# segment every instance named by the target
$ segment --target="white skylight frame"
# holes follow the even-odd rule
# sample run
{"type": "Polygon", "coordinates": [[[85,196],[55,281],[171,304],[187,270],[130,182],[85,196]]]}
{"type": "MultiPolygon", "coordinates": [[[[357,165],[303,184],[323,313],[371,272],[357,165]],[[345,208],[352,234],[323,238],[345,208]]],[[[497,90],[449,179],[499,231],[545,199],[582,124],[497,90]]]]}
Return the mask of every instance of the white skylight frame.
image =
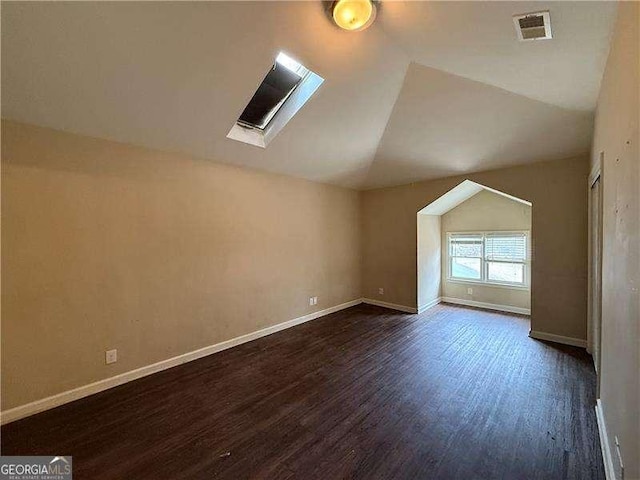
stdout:
{"type": "Polygon", "coordinates": [[[296,87],[274,108],[264,129],[256,128],[240,124],[237,120],[227,135],[227,138],[263,148],[267,146],[299,110],[303,107],[325,80],[288,55],[283,52],[279,52],[275,60],[279,64],[302,77],[296,87]]]}

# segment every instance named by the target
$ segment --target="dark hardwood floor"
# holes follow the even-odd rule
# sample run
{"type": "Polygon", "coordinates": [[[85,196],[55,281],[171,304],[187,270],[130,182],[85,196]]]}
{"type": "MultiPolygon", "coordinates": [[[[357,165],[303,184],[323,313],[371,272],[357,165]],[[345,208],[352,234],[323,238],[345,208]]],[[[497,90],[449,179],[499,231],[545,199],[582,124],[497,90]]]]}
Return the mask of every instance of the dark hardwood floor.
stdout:
{"type": "Polygon", "coordinates": [[[411,315],[366,305],[361,305],[142,379],[2,427],[2,455],[73,455],[74,479],[383,479],[604,479],[595,413],[595,376],[591,358],[584,350],[530,339],[528,318],[440,304],[421,315],[411,315]]]}

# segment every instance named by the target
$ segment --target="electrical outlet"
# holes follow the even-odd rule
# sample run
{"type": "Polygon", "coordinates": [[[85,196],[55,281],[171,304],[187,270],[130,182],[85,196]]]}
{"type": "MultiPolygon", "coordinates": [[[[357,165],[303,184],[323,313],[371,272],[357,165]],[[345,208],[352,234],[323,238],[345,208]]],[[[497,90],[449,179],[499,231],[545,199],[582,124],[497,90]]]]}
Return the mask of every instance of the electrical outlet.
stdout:
{"type": "Polygon", "coordinates": [[[318,297],[316,295],[314,298],[313,296],[314,305],[317,305],[318,301],[318,297]]]}
{"type": "Polygon", "coordinates": [[[314,305],[314,297],[309,297],[309,305],[312,306],[314,305]]]}
{"type": "Polygon", "coordinates": [[[117,361],[117,351],[118,350],[114,349],[113,350],[109,350],[105,352],[105,358],[106,364],[110,364],[118,362],[117,361]]]}
{"type": "Polygon", "coordinates": [[[379,288],[378,291],[379,295],[384,295],[384,288],[379,288]]]}
{"type": "Polygon", "coordinates": [[[471,288],[467,288],[467,294],[472,295],[473,295],[473,289],[471,288]]]}

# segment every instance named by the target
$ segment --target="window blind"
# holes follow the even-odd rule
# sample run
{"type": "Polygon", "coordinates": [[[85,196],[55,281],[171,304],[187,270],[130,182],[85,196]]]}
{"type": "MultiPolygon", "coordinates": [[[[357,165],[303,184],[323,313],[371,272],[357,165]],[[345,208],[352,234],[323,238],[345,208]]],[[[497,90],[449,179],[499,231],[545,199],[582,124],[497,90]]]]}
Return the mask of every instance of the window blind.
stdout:
{"type": "Polygon", "coordinates": [[[465,257],[482,258],[482,250],[483,236],[480,234],[452,234],[449,240],[450,256],[455,257],[465,257]]]}
{"type": "Polygon", "coordinates": [[[491,261],[518,262],[525,262],[527,258],[527,248],[526,235],[522,233],[488,233],[485,239],[485,256],[486,260],[491,261]]]}

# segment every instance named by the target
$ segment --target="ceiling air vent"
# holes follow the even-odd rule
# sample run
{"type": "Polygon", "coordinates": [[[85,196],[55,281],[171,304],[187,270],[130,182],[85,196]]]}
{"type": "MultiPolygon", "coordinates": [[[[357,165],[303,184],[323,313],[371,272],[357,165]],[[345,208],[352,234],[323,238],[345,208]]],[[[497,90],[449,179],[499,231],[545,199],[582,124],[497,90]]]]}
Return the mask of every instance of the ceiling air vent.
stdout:
{"type": "Polygon", "coordinates": [[[519,15],[515,15],[513,18],[519,41],[539,40],[544,39],[551,39],[552,37],[550,19],[550,15],[548,11],[541,11],[543,12],[538,12],[519,15]]]}

